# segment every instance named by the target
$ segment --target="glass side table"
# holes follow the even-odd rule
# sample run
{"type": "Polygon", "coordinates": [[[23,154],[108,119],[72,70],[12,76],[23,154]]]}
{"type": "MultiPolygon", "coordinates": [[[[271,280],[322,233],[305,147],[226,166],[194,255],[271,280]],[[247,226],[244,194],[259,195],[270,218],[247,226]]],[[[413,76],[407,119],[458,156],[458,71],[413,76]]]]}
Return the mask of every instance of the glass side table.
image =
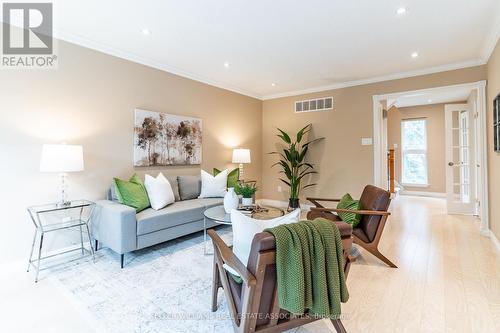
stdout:
{"type": "MultiPolygon", "coordinates": [[[[226,213],[223,205],[213,207],[209,208],[204,211],[204,254],[207,255],[207,219],[217,224],[232,225],[231,220],[231,215],[226,213]]],[[[246,215],[252,218],[262,220],[267,220],[279,217],[284,216],[285,212],[281,209],[276,207],[264,206],[256,206],[250,211],[241,211],[246,215]]]]}
{"type": "Polygon", "coordinates": [[[35,231],[32,244],[27,271],[29,271],[32,265],[36,270],[35,282],[38,282],[41,260],[51,258],[60,255],[75,251],[81,251],[82,257],[87,253],[92,256],[93,260],[95,261],[94,251],[91,243],[91,239],[89,225],[93,211],[95,207],[95,203],[87,200],[75,200],[63,205],[57,203],[33,206],[26,208],[35,227],[35,231]],[[48,256],[42,257],[42,251],[44,235],[51,232],[67,229],[71,228],[79,228],[80,236],[80,247],[68,250],[48,256]],[[34,250],[37,238],[39,235],[39,242],[37,258],[33,259],[34,250]],[[86,249],[84,245],[84,231],[88,238],[89,249],[86,249]],[[67,215],[63,217],[60,216],[50,220],[49,215],[59,215],[61,214],[67,215]]]}

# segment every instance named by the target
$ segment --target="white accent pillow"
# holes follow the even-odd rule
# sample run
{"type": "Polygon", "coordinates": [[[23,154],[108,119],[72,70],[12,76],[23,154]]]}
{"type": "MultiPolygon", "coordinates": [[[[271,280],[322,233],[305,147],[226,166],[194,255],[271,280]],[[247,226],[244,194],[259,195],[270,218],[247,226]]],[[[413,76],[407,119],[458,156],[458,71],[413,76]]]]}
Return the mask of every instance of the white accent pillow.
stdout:
{"type": "Polygon", "coordinates": [[[152,209],[159,210],[170,204],[175,202],[175,197],[171,185],[164,175],[160,172],[158,176],[155,178],[147,174],[145,175],[145,179],[144,183],[149,199],[152,209]]]}
{"type": "MultiPolygon", "coordinates": [[[[258,220],[247,216],[236,210],[231,210],[231,219],[233,234],[233,252],[244,265],[247,265],[248,259],[250,254],[252,241],[255,235],[263,231],[268,228],[272,228],[284,224],[295,223],[299,221],[301,210],[299,208],[281,217],[268,220],[258,220]]],[[[240,276],[237,272],[224,263],[224,268],[231,273],[237,276],[240,276]]]]}
{"type": "Polygon", "coordinates": [[[227,182],[228,174],[228,170],[226,169],[221,172],[215,176],[213,176],[205,171],[201,169],[201,192],[198,198],[205,198],[224,197],[226,193],[227,182]]]}

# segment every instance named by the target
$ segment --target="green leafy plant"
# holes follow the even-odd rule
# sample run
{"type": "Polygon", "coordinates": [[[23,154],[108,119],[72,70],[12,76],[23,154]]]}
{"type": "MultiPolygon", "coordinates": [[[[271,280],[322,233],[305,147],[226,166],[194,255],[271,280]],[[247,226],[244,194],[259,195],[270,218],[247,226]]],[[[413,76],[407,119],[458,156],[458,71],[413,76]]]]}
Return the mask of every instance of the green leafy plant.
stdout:
{"type": "Polygon", "coordinates": [[[310,145],[325,138],[319,138],[302,143],[302,141],[307,133],[311,131],[312,125],[308,124],[297,133],[295,141],[292,141],[291,136],[284,131],[278,128],[279,133],[277,136],[284,142],[285,146],[282,151],[271,152],[270,154],[274,154],[280,156],[280,160],[271,167],[280,166],[281,170],[280,173],[285,175],[286,179],[280,178],[281,181],[290,187],[290,208],[298,208],[299,195],[301,190],[318,184],[313,183],[304,185],[304,177],[318,172],[314,170],[313,164],[306,162],[306,156],[310,145]]]}
{"type": "Polygon", "coordinates": [[[236,193],[243,196],[243,198],[252,198],[252,196],[256,193],[257,189],[257,187],[252,183],[248,183],[246,184],[240,185],[239,184],[235,190],[236,193]]]}

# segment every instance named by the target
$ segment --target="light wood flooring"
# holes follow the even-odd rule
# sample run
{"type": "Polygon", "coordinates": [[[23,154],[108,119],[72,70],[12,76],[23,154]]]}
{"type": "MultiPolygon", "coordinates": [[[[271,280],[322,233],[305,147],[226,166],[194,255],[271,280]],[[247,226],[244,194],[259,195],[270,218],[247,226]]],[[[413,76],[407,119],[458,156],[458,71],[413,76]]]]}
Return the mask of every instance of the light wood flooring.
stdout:
{"type": "MultiPolygon", "coordinates": [[[[389,219],[380,245],[381,251],[400,267],[395,270],[385,266],[361,248],[361,255],[352,267],[347,281],[351,299],[343,306],[344,324],[349,333],[362,332],[376,333],[391,332],[475,332],[479,333],[500,332],[500,254],[494,247],[489,239],[479,235],[479,221],[472,217],[446,215],[444,199],[401,196],[391,204],[392,215],[389,219]]],[[[34,285],[31,274],[25,274],[23,265],[12,269],[13,274],[4,268],[0,272],[0,332],[93,332],[92,323],[74,307],[72,300],[64,298],[47,280],[42,284],[34,285]]],[[[326,321],[320,321],[291,331],[298,333],[334,332],[332,325],[326,321]]]]}
{"type": "MultiPolygon", "coordinates": [[[[385,229],[380,246],[381,251],[400,268],[394,269],[385,266],[374,257],[361,248],[361,256],[352,267],[347,281],[351,299],[343,306],[343,313],[347,318],[343,321],[348,333],[363,332],[476,332],[480,333],[500,332],[500,255],[489,239],[479,235],[479,222],[475,217],[446,215],[445,203],[444,199],[401,196],[391,203],[392,214],[385,229]]],[[[304,332],[324,332],[334,328],[325,322],[297,330],[304,332]]]]}

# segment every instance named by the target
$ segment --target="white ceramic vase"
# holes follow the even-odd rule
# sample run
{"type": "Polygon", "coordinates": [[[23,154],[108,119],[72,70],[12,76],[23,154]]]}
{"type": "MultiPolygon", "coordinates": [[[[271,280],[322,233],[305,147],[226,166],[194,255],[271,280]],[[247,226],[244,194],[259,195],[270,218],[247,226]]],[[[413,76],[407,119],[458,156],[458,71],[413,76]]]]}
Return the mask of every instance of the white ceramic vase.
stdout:
{"type": "Polygon", "coordinates": [[[232,209],[238,209],[239,199],[233,188],[228,188],[228,190],[224,197],[224,198],[223,202],[225,211],[228,215],[230,213],[232,209]]]}
{"type": "Polygon", "coordinates": [[[253,203],[253,198],[244,198],[243,196],[242,201],[242,206],[251,206],[253,203]]]}

